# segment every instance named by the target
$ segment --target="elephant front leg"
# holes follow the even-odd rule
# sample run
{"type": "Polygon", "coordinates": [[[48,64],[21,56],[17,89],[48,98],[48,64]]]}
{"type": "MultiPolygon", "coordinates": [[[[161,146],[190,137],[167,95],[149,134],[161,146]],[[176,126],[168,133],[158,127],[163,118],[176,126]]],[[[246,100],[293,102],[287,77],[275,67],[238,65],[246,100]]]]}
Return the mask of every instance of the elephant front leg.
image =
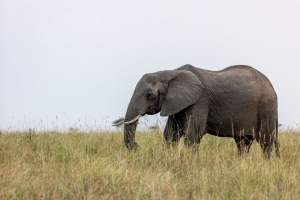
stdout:
{"type": "Polygon", "coordinates": [[[206,131],[206,120],[202,120],[198,117],[193,119],[194,118],[189,117],[186,122],[185,127],[184,125],[185,139],[185,145],[188,146],[192,147],[195,152],[199,151],[198,150],[199,144],[201,139],[204,135],[206,131]]]}
{"type": "Polygon", "coordinates": [[[178,119],[175,118],[175,116],[170,116],[167,121],[166,126],[164,130],[163,137],[164,135],[163,146],[167,148],[169,148],[172,144],[172,146],[177,145],[179,141],[183,134],[182,127],[181,129],[181,124],[178,119]]]}

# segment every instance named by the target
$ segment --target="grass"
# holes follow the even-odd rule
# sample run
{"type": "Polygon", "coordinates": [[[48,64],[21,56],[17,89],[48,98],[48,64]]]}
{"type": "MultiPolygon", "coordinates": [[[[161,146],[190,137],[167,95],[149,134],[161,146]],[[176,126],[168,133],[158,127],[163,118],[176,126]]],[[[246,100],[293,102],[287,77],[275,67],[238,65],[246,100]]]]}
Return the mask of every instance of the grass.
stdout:
{"type": "Polygon", "coordinates": [[[232,138],[220,138],[208,135],[203,138],[200,145],[198,154],[194,153],[181,142],[177,148],[164,150],[162,147],[162,134],[157,132],[137,132],[138,151],[127,151],[123,143],[123,134],[119,132],[110,133],[106,132],[98,133],[93,132],[87,133],[67,133],[52,132],[32,133],[18,132],[6,134],[0,134],[0,199],[281,199],[300,199],[300,132],[284,131],[279,134],[281,145],[281,158],[275,157],[274,151],[270,161],[264,160],[259,146],[256,142],[252,145],[249,156],[238,158],[236,146],[232,138]]]}

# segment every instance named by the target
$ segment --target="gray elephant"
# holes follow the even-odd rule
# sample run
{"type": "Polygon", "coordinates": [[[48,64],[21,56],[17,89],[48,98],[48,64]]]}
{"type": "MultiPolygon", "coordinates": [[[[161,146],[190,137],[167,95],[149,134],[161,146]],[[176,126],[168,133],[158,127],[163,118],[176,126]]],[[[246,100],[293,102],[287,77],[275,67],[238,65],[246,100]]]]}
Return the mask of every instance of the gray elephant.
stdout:
{"type": "Polygon", "coordinates": [[[167,123],[163,135],[164,139],[164,143],[167,147],[178,143],[179,139],[184,135],[185,145],[192,146],[197,149],[201,139],[206,133],[221,137],[233,137],[237,145],[239,155],[248,153],[254,138],[261,146],[265,157],[269,159],[274,143],[277,156],[279,156],[278,127],[278,111],[277,96],[271,83],[267,77],[252,67],[243,65],[231,66],[220,71],[211,71],[198,68],[191,65],[185,65],[175,70],[169,70],[146,74],[138,82],[126,112],[125,120],[119,123],[125,123],[124,136],[125,144],[128,149],[134,149],[138,146],[135,140],[135,134],[138,118],[146,114],[152,115],[160,112],[160,116],[168,116],[167,123]]]}

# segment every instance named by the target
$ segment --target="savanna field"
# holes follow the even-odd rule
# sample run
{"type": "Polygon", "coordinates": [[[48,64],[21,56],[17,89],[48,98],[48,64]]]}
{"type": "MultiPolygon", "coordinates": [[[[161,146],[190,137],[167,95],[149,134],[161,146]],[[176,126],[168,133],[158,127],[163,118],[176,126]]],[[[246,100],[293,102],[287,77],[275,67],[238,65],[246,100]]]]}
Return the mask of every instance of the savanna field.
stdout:
{"type": "Polygon", "coordinates": [[[162,149],[162,133],[154,131],[150,132],[137,132],[136,136],[139,147],[136,151],[127,151],[123,143],[123,132],[75,132],[63,133],[54,131],[50,132],[13,132],[0,134],[0,199],[279,199],[300,199],[300,131],[280,131],[279,136],[281,147],[281,158],[277,158],[273,150],[271,161],[264,160],[259,146],[256,141],[252,146],[249,155],[244,157],[238,157],[235,141],[231,138],[221,138],[205,135],[201,142],[198,154],[196,154],[184,146],[182,140],[178,147],[167,149],[162,149]]]}

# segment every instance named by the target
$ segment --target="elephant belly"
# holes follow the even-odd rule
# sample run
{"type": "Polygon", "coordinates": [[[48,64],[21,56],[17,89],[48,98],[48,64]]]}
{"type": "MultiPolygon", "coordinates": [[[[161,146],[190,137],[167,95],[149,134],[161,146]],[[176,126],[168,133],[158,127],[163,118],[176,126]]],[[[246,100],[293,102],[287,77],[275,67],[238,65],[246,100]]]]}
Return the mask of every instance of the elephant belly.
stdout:
{"type": "Polygon", "coordinates": [[[257,129],[257,113],[252,110],[253,111],[249,112],[238,113],[235,115],[229,115],[229,116],[224,113],[222,116],[222,114],[218,115],[212,115],[208,116],[207,125],[207,132],[210,134],[221,137],[233,137],[241,135],[254,135],[257,129]]]}

